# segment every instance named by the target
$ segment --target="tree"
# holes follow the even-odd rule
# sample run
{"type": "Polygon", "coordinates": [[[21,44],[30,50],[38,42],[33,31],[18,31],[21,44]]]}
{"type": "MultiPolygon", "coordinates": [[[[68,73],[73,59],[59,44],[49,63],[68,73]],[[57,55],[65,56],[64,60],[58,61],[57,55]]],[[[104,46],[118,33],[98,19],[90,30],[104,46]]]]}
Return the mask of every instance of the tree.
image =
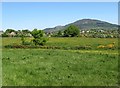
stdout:
{"type": "Polygon", "coordinates": [[[4,34],[3,32],[2,37],[8,37],[8,36],[5,32],[4,34]]]}
{"type": "Polygon", "coordinates": [[[42,30],[40,30],[34,29],[31,33],[33,37],[34,37],[33,42],[35,45],[44,45],[47,41],[47,39],[43,37],[44,33],[42,30]]]}
{"type": "Polygon", "coordinates": [[[75,25],[70,25],[69,27],[64,30],[64,36],[67,37],[74,37],[79,35],[80,31],[75,25]]]}
{"type": "Polygon", "coordinates": [[[61,37],[62,35],[62,31],[59,30],[57,34],[58,37],[61,37]]]}
{"type": "Polygon", "coordinates": [[[15,32],[16,31],[12,29],[8,29],[4,32],[7,33],[15,32]]]}
{"type": "Polygon", "coordinates": [[[22,30],[22,35],[23,33],[25,37],[30,37],[31,36],[30,33],[32,32],[27,29],[24,30],[22,30]]]}
{"type": "Polygon", "coordinates": [[[29,33],[31,32],[27,29],[21,31],[25,34],[29,33]]]}

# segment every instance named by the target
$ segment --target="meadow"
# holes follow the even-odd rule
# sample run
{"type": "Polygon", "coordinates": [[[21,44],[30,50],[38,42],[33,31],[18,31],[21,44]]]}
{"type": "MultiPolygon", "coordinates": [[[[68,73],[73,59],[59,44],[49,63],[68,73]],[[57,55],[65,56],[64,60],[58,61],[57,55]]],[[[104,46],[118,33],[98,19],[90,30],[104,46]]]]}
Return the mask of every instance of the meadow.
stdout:
{"type": "MultiPolygon", "coordinates": [[[[112,38],[111,39],[107,38],[102,38],[104,39],[98,38],[50,38],[45,46],[59,46],[69,48],[69,47],[80,46],[90,46],[93,48],[90,50],[84,50],[78,49],[80,50],[75,50],[67,49],[69,50],[61,49],[39,49],[41,48],[35,49],[10,49],[4,48],[3,46],[7,45],[12,44],[19,44],[21,43],[20,38],[3,38],[2,41],[2,47],[3,47],[2,51],[2,65],[3,73],[2,71],[3,76],[2,80],[3,84],[3,86],[117,86],[118,84],[118,49],[117,51],[118,43],[118,39],[112,38]],[[96,49],[97,46],[101,44],[102,45],[107,45],[113,43],[111,42],[115,42],[115,49],[96,49]]],[[[27,41],[30,41],[29,37],[28,39],[27,37],[27,41]]]]}

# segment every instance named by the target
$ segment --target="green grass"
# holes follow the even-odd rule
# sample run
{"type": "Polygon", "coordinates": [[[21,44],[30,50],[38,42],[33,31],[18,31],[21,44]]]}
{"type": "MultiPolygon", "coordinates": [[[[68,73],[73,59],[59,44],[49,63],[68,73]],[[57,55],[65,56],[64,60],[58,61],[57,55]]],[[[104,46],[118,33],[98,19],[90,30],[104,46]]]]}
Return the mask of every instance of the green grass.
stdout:
{"type": "MultiPolygon", "coordinates": [[[[86,38],[74,37],[76,38],[72,37],[74,38],[49,38],[49,39],[46,44],[45,46],[54,46],[65,47],[70,48],[68,47],[83,46],[90,46],[94,49],[97,49],[95,48],[101,44],[104,45],[112,44],[111,43],[115,42],[115,47],[118,47],[118,39],[116,38],[86,38]]],[[[19,38],[3,38],[2,40],[3,46],[8,45],[15,43],[16,44],[20,44],[21,43],[21,39],[19,38]]],[[[26,38],[27,41],[31,41],[31,38],[26,38]]]]}
{"type": "MultiPolygon", "coordinates": [[[[2,71],[3,76],[2,81],[3,79],[3,86],[114,86],[118,85],[118,78],[117,80],[118,72],[118,52],[115,48],[115,50],[110,49],[108,50],[65,50],[43,49],[7,49],[3,48],[2,53],[2,57],[3,67],[2,65],[3,73],[2,71]]],[[[47,46],[54,46],[71,47],[81,45],[89,45],[95,48],[97,45],[101,44],[105,45],[110,43],[115,42],[115,46],[118,47],[117,42],[118,44],[118,39],[114,39],[86,38],[50,38],[46,45],[47,46]]],[[[21,43],[20,38],[3,38],[2,41],[2,46],[8,45],[14,43],[19,44],[21,43]]],[[[27,41],[30,41],[29,37],[28,39],[27,37],[27,41]]]]}
{"type": "Polygon", "coordinates": [[[31,49],[33,50],[27,49],[4,49],[3,52],[3,85],[6,86],[10,85],[15,86],[21,85],[22,86],[30,85],[33,86],[113,86],[117,85],[117,72],[118,66],[117,62],[118,60],[118,56],[117,58],[118,53],[116,52],[108,54],[103,52],[98,53],[86,52],[82,51],[62,50],[47,50],[31,49]]]}
{"type": "Polygon", "coordinates": [[[53,46],[53,45],[56,46],[54,45],[67,46],[73,46],[86,45],[91,45],[93,47],[97,46],[95,45],[104,44],[102,45],[106,44],[104,45],[109,44],[115,42],[116,47],[118,45],[117,42],[118,44],[118,39],[116,38],[117,39],[113,38],[108,39],[110,38],[106,39],[108,38],[84,38],[78,37],[74,37],[72,38],[50,38],[47,44],[53,46]]]}

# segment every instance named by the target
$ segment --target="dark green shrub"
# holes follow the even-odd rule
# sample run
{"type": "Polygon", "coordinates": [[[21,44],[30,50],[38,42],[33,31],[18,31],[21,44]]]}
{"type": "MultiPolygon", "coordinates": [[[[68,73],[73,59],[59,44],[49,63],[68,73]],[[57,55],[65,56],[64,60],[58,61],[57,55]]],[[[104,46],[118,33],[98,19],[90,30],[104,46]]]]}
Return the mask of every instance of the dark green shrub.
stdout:
{"type": "Polygon", "coordinates": [[[6,48],[13,48],[13,45],[5,45],[7,46],[3,46],[6,48]]]}
{"type": "Polygon", "coordinates": [[[64,37],[74,37],[79,35],[80,31],[75,25],[70,25],[69,27],[64,30],[64,37]]]}

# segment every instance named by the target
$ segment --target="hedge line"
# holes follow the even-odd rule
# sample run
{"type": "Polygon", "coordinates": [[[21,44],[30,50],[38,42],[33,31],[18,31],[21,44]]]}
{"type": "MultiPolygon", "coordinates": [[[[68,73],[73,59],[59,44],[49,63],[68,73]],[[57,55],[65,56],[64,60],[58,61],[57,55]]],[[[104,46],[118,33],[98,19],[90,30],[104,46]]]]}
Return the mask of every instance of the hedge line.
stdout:
{"type": "MultiPolygon", "coordinates": [[[[95,49],[95,48],[90,47],[92,46],[80,46],[68,47],[54,46],[39,46],[25,45],[7,45],[3,47],[6,48],[18,48],[25,49],[30,48],[34,48],[47,49],[58,49],[71,50],[88,50],[95,49]]],[[[101,49],[118,49],[115,47],[113,48],[98,48],[101,49]]],[[[120,48],[120,47],[118,48],[119,50],[120,48]]],[[[97,47],[96,49],[98,49],[97,47]]]]}

